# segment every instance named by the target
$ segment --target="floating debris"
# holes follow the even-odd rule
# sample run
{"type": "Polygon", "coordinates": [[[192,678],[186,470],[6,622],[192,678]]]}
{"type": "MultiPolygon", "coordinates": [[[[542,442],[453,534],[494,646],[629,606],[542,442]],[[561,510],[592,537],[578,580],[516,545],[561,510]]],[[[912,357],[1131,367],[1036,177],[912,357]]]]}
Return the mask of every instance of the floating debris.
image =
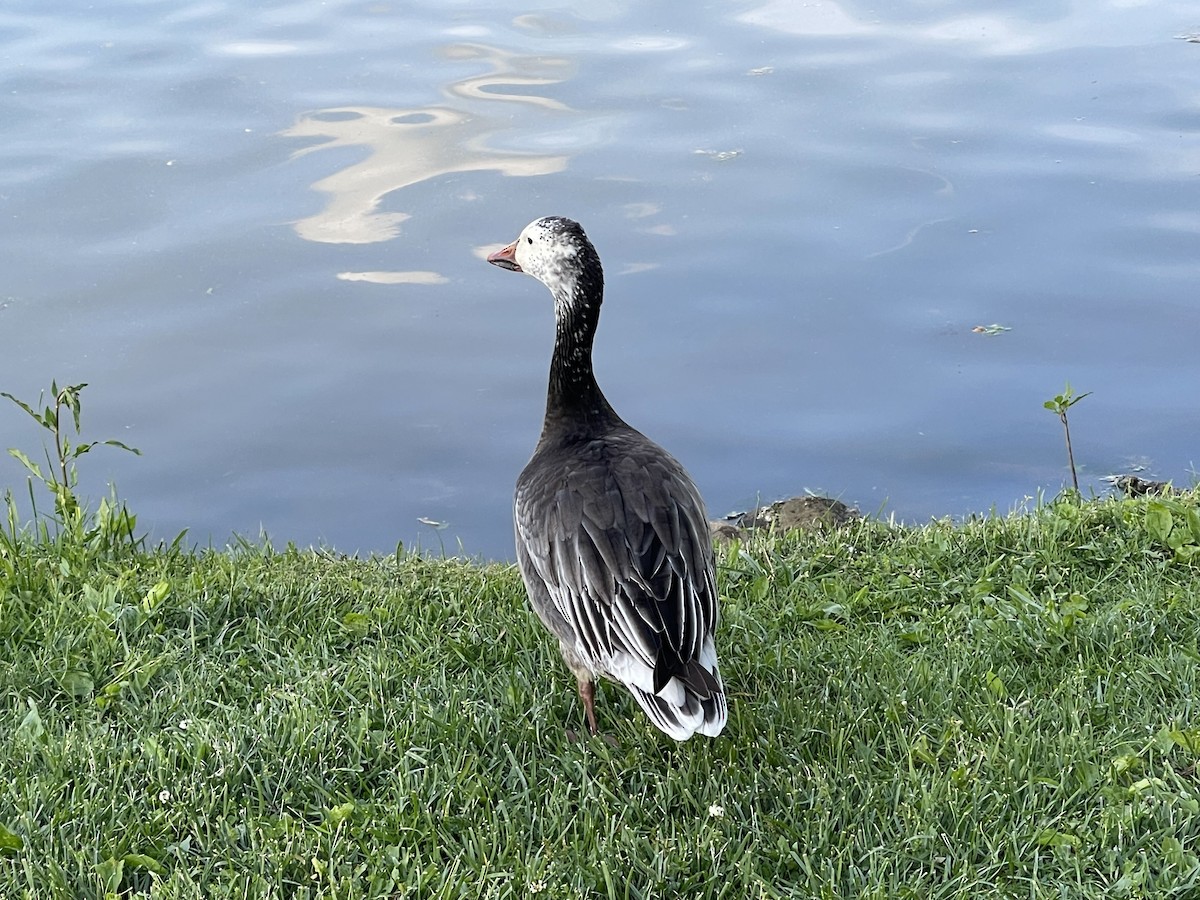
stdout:
{"type": "Polygon", "coordinates": [[[771,74],[775,71],[773,66],[764,66],[756,68],[750,69],[746,74],[750,76],[762,76],[771,74]]]}
{"type": "Polygon", "coordinates": [[[1012,330],[1011,327],[1004,326],[997,324],[986,326],[978,325],[973,328],[971,332],[988,335],[998,335],[1012,330]]]}
{"type": "Polygon", "coordinates": [[[421,524],[432,527],[437,530],[442,530],[448,527],[449,523],[422,516],[417,518],[417,521],[421,524]]]}
{"type": "Polygon", "coordinates": [[[698,149],[693,152],[698,155],[703,155],[708,157],[717,161],[726,161],[742,155],[743,149],[738,149],[722,151],[698,149]]]}
{"type": "Polygon", "coordinates": [[[1129,474],[1140,474],[1151,470],[1154,466],[1153,460],[1150,457],[1142,455],[1143,456],[1133,456],[1127,458],[1123,467],[1124,471],[1129,474]]]}

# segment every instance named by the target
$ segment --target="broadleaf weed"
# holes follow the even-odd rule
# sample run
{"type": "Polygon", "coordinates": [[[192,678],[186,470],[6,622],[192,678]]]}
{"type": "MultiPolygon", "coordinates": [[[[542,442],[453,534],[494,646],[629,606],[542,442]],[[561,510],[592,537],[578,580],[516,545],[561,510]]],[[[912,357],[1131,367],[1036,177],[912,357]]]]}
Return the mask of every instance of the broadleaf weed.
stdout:
{"type": "MultiPolygon", "coordinates": [[[[80,503],[76,490],[78,482],[77,460],[97,446],[112,446],[140,456],[140,450],[115,440],[81,441],[81,393],[86,383],[73,384],[61,388],[52,380],[50,391],[52,402],[44,405],[45,393],[39,395],[38,405],[41,410],[7,392],[0,395],[18,406],[49,434],[52,447],[44,448],[46,469],[17,447],[7,451],[24,466],[30,476],[29,483],[33,539],[39,543],[57,543],[65,560],[79,557],[64,551],[74,549],[91,558],[113,554],[122,548],[132,548],[140,543],[134,533],[136,518],[117,497],[114,490],[92,511],[80,503]],[[41,483],[55,500],[53,516],[39,515],[33,486],[35,481],[41,483]],[[67,412],[71,424],[63,422],[67,412]]],[[[5,492],[7,530],[3,540],[16,543],[24,532],[12,493],[5,492]]]]}

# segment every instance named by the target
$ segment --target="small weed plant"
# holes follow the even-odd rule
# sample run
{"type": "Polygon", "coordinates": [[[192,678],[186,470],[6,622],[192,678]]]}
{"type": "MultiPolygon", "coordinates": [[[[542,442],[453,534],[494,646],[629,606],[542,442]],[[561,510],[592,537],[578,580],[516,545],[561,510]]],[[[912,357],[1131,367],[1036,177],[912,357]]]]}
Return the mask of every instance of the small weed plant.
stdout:
{"type": "MultiPolygon", "coordinates": [[[[140,451],[117,440],[85,441],[81,439],[81,392],[87,385],[83,383],[60,387],[52,381],[50,391],[52,403],[45,403],[45,393],[39,395],[38,408],[4,391],[0,395],[16,404],[50,435],[53,446],[45,448],[45,468],[17,447],[7,451],[30,472],[29,491],[36,539],[47,544],[55,542],[100,554],[110,553],[123,544],[135,545],[134,531],[136,519],[111,491],[109,498],[101,501],[94,512],[80,503],[76,493],[78,483],[77,460],[98,446],[111,446],[139,455],[140,451]],[[53,514],[39,516],[34,481],[43,485],[53,497],[53,514]]],[[[19,514],[11,491],[6,491],[7,532],[4,539],[9,542],[16,541],[22,533],[19,514]]]]}
{"type": "Polygon", "coordinates": [[[1161,497],[1149,501],[1146,507],[1145,516],[1146,529],[1153,538],[1172,552],[1175,560],[1181,563],[1200,561],[1200,509],[1195,505],[1173,497],[1161,497]]]}
{"type": "Polygon", "coordinates": [[[1073,487],[1078,496],[1079,486],[1071,439],[1068,417],[1068,409],[1092,393],[1075,394],[1068,382],[1063,393],[1057,395],[1044,403],[1044,408],[1055,412],[1063,425],[1067,452],[1073,487]]]}

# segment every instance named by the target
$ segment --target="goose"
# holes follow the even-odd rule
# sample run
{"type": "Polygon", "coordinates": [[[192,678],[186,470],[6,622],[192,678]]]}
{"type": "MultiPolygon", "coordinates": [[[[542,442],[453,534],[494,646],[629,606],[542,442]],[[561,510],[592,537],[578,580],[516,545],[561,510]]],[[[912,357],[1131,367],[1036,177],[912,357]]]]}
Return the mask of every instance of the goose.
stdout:
{"type": "Polygon", "coordinates": [[[533,276],[548,288],[554,299],[556,330],[542,431],[534,453],[516,482],[514,512],[517,558],[533,611],[559,642],[564,661],[577,680],[588,729],[596,736],[595,681],[602,676],[624,685],[657,728],[679,742],[698,734],[716,737],[726,724],[728,710],[714,639],[719,616],[713,552],[704,502],[686,470],[666,451],[621,419],[602,393],[593,374],[592,347],[603,296],[603,273],[599,256],[578,222],[552,215],[531,222],[510,245],[487,256],[489,264],[533,276]]]}

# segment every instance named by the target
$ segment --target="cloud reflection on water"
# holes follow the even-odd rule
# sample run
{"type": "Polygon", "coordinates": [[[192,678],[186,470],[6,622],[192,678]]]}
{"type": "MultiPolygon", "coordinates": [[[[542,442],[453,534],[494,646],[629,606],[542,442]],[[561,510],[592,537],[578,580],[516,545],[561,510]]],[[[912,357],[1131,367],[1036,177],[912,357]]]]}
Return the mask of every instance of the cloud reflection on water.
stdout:
{"type": "Polygon", "coordinates": [[[800,4],[791,0],[768,0],[737,15],[737,21],[778,32],[808,37],[871,38],[887,35],[892,43],[919,42],[960,45],[969,53],[984,55],[1022,55],[1076,46],[1121,45],[1136,31],[1140,10],[1150,0],[1113,0],[1099,4],[1077,0],[1044,8],[1033,5],[981,12],[962,10],[924,20],[911,9],[902,7],[890,21],[877,7],[859,11],[857,3],[834,0],[800,4]],[[1080,20],[1095,24],[1092,28],[1080,29],[1080,20]]]}
{"type": "Polygon", "coordinates": [[[337,274],[338,280],[368,282],[380,284],[413,284],[434,285],[448,283],[449,279],[437,272],[412,270],[408,271],[384,271],[342,272],[337,274]]]}
{"type": "Polygon", "coordinates": [[[564,81],[571,73],[571,63],[563,58],[522,56],[481,44],[455,44],[443,49],[443,57],[456,63],[478,59],[490,65],[490,71],[454,82],[444,89],[449,98],[468,102],[405,108],[350,106],[324,109],[305,114],[283,134],[288,137],[321,139],[317,144],[297,150],[293,157],[337,147],[367,147],[369,156],[313,183],[312,188],[330,197],[323,211],[294,223],[298,236],[316,242],[365,244],[393,239],[410,213],[378,211],[382,200],[395,191],[453,172],[492,170],[511,176],[538,176],[563,171],[569,159],[566,155],[496,150],[488,142],[503,131],[530,132],[529,123],[516,117],[481,115],[474,111],[480,101],[520,104],[557,114],[571,109],[553,98],[518,92],[564,81]]]}

